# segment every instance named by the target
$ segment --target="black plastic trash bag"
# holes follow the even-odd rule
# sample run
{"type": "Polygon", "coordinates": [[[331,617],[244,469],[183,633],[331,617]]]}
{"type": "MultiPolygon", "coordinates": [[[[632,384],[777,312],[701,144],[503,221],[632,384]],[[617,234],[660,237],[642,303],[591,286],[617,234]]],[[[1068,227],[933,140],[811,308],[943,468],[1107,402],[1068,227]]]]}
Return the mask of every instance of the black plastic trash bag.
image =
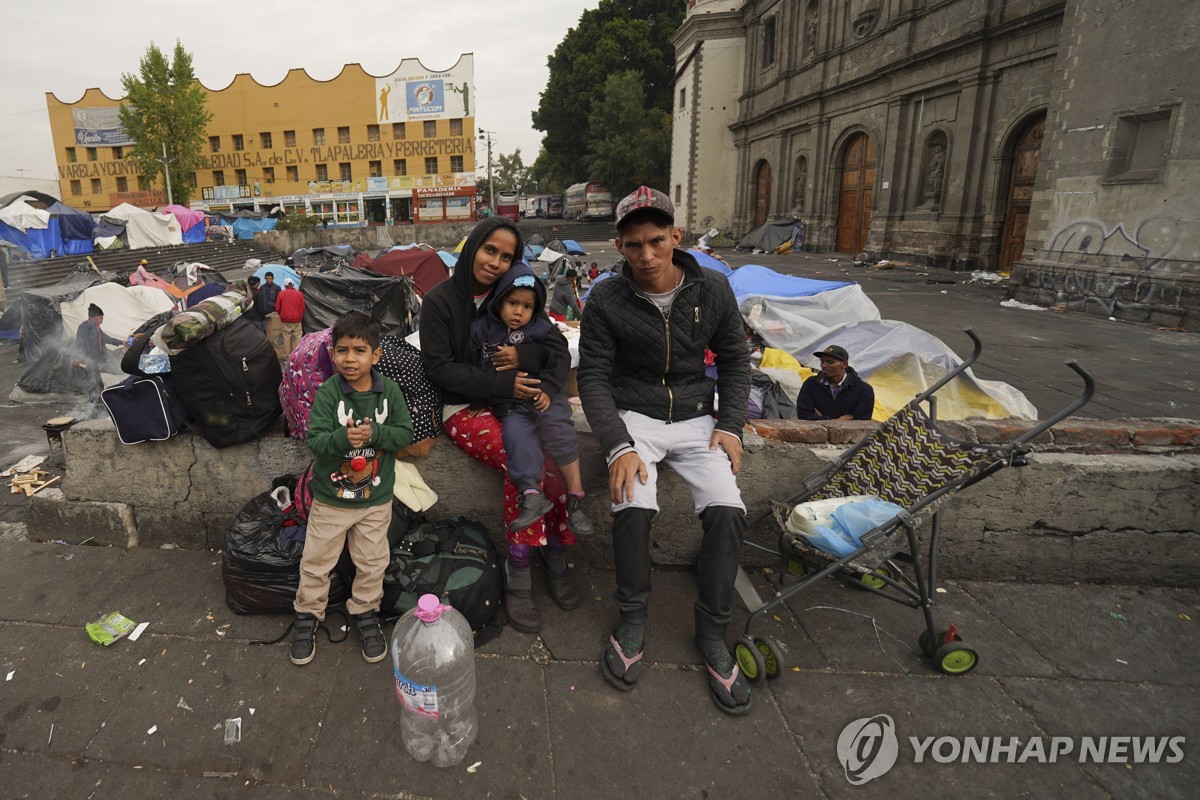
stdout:
{"type": "MultiPolygon", "coordinates": [[[[304,543],[292,536],[282,537],[284,517],[278,505],[269,493],[263,493],[249,500],[235,518],[227,534],[225,547],[222,554],[222,576],[226,591],[226,603],[237,615],[293,613],[293,606],[300,579],[299,571],[304,543]]],[[[350,597],[349,584],[334,571],[331,576],[328,607],[343,603],[350,597]]],[[[289,492],[294,486],[294,477],[289,488],[289,492]]]]}

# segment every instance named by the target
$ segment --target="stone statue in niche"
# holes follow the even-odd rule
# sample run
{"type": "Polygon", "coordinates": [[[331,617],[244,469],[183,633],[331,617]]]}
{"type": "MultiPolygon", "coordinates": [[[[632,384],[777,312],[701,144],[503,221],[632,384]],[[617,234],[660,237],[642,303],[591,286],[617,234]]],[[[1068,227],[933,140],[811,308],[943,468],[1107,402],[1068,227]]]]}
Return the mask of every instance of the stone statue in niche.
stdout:
{"type": "Polygon", "coordinates": [[[852,28],[854,36],[859,39],[863,39],[873,31],[880,16],[880,8],[872,8],[864,11],[855,18],[852,24],[852,28]]]}
{"type": "Polygon", "coordinates": [[[925,187],[925,199],[935,205],[941,198],[943,185],[943,179],[945,164],[945,145],[938,143],[931,148],[927,164],[925,187]]]}
{"type": "Polygon", "coordinates": [[[794,200],[791,212],[794,216],[802,216],[805,209],[805,199],[807,179],[807,160],[802,157],[797,160],[796,177],[794,183],[794,200]]]}
{"type": "Polygon", "coordinates": [[[819,18],[817,7],[815,3],[810,3],[806,12],[805,33],[806,55],[813,56],[816,51],[816,47],[819,18]]]}

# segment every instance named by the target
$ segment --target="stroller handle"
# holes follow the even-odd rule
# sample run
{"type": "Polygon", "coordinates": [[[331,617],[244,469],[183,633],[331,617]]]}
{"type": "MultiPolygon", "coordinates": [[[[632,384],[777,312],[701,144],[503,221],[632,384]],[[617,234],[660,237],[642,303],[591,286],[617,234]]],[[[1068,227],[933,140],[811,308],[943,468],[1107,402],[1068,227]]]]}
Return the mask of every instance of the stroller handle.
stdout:
{"type": "Polygon", "coordinates": [[[1095,392],[1095,381],[1092,375],[1074,359],[1070,359],[1063,363],[1069,368],[1079,375],[1084,381],[1083,391],[1078,398],[1049,418],[1040,422],[1037,426],[1027,431],[1015,441],[1015,444],[1022,444],[1032,440],[1037,436],[1084,406],[1091,401],[1095,392]]]}
{"type": "Polygon", "coordinates": [[[921,402],[929,399],[941,388],[962,373],[978,360],[982,350],[982,342],[971,326],[966,326],[961,329],[973,342],[972,354],[956,367],[943,376],[940,380],[916,396],[914,400],[921,402]]]}

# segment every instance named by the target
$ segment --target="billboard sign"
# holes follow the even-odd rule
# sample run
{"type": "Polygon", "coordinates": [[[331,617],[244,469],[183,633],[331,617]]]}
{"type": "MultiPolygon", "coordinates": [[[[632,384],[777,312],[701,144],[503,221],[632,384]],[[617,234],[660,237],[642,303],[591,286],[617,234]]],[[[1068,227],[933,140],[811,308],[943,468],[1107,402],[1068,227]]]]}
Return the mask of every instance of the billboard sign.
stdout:
{"type": "Polygon", "coordinates": [[[85,146],[125,146],[134,144],[133,140],[121,126],[118,115],[118,107],[71,108],[77,144],[85,146]]]}
{"type": "Polygon", "coordinates": [[[376,114],[378,123],[417,120],[455,119],[474,117],[473,54],[463,54],[455,65],[444,71],[429,70],[417,59],[405,59],[392,74],[375,79],[376,114]]]}

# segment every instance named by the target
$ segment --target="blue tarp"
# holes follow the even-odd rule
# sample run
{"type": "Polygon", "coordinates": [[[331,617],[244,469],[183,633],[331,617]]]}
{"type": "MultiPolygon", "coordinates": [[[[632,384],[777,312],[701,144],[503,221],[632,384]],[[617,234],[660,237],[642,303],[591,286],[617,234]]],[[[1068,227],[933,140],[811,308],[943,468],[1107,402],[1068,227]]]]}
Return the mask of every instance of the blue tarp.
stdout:
{"type": "Polygon", "coordinates": [[[441,259],[448,269],[453,270],[456,265],[458,257],[458,254],[444,251],[438,249],[437,254],[441,259]]]}
{"type": "Polygon", "coordinates": [[[291,279],[295,284],[296,288],[300,288],[301,276],[293,269],[283,264],[263,264],[252,274],[265,283],[265,273],[270,272],[273,274],[274,282],[281,287],[284,285],[286,280],[291,279]]]}
{"type": "Polygon", "coordinates": [[[62,254],[64,249],[60,226],[52,219],[50,225],[44,229],[29,228],[25,233],[0,221],[0,239],[10,242],[26,252],[34,259],[41,259],[51,257],[51,250],[56,254],[62,254]]]}
{"type": "Polygon", "coordinates": [[[713,256],[698,250],[692,249],[687,251],[694,257],[701,266],[720,272],[728,277],[732,272],[731,268],[723,262],[713,256]]]}
{"type": "Polygon", "coordinates": [[[182,232],[182,240],[184,244],[195,243],[202,243],[206,242],[207,230],[207,226],[203,224],[196,224],[189,229],[182,232]]]}
{"type": "Polygon", "coordinates": [[[93,237],[96,223],[92,216],[88,214],[69,207],[59,201],[49,206],[46,210],[57,217],[63,239],[85,240],[90,243],[93,237]]]}
{"type": "Polygon", "coordinates": [[[94,245],[91,240],[73,239],[64,239],[63,244],[63,248],[60,254],[74,255],[92,253],[95,249],[94,245]]]}
{"type": "Polygon", "coordinates": [[[274,230],[277,224],[277,220],[272,218],[252,219],[243,217],[233,221],[232,226],[236,239],[247,239],[252,240],[256,232],[274,230]]]}
{"type": "Polygon", "coordinates": [[[102,217],[97,223],[93,231],[93,238],[108,237],[118,237],[125,233],[126,225],[125,220],[119,220],[102,217]]]}
{"type": "Polygon", "coordinates": [[[562,244],[566,247],[566,252],[571,255],[583,255],[587,253],[576,240],[562,240],[562,244]]]}
{"type": "Polygon", "coordinates": [[[853,285],[854,282],[826,281],[783,275],[761,265],[744,265],[730,274],[729,280],[735,294],[739,299],[745,296],[758,295],[777,297],[793,297],[810,296],[822,292],[853,285]]]}

